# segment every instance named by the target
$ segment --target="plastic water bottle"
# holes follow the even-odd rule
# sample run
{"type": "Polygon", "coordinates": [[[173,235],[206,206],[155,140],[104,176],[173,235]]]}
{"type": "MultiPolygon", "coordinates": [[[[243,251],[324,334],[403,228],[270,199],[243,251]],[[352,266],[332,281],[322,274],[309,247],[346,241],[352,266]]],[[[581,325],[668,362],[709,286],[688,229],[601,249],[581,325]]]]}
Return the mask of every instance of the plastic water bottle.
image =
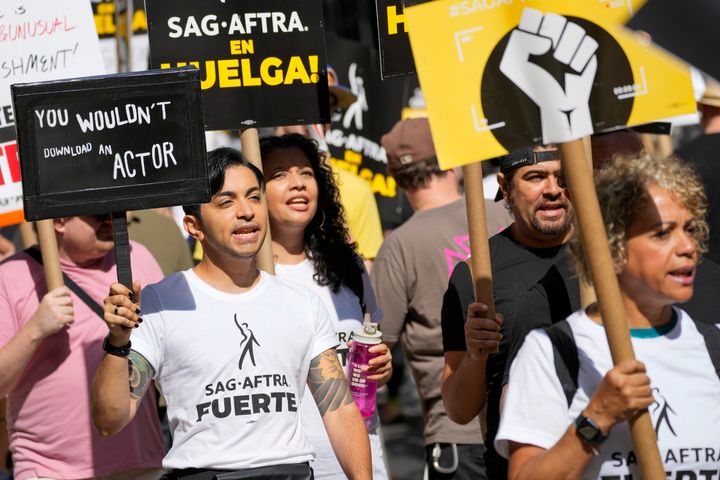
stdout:
{"type": "Polygon", "coordinates": [[[362,367],[367,366],[369,361],[379,354],[369,352],[370,347],[382,343],[382,335],[376,323],[365,321],[363,327],[353,332],[353,343],[350,349],[348,359],[347,376],[350,387],[351,394],[362,416],[366,420],[374,414],[376,406],[376,394],[377,386],[376,381],[368,379],[369,372],[363,371],[362,367]]]}

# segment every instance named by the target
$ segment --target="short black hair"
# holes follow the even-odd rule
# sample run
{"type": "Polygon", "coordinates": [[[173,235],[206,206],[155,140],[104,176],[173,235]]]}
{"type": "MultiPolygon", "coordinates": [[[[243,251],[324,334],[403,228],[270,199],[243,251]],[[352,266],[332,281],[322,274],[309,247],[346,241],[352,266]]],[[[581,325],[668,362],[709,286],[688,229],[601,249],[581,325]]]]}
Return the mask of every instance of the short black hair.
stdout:
{"type": "MultiPolygon", "coordinates": [[[[221,147],[208,152],[207,157],[208,171],[211,197],[214,197],[220,190],[224,183],[226,170],[231,167],[238,166],[242,166],[251,170],[255,176],[262,192],[265,188],[265,182],[262,172],[254,165],[245,159],[242,154],[238,150],[228,147],[221,147]]],[[[184,214],[200,217],[200,204],[183,205],[184,214]]]]}

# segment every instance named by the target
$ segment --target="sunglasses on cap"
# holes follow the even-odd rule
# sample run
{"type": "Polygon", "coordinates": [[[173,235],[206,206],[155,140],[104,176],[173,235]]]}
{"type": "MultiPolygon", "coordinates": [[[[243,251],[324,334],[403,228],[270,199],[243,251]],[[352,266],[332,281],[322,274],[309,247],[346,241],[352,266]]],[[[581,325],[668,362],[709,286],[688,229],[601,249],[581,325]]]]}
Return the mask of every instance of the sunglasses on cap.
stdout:
{"type": "Polygon", "coordinates": [[[501,172],[505,174],[509,172],[527,165],[532,165],[546,161],[560,160],[560,154],[559,150],[554,150],[536,151],[531,147],[516,150],[498,159],[501,172]]]}

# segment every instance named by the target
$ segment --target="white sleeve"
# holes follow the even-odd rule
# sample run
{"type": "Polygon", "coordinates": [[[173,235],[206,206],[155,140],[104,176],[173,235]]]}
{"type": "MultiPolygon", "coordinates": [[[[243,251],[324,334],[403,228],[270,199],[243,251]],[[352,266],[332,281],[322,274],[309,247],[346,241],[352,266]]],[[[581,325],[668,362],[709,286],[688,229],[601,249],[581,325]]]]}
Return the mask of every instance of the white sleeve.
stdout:
{"type": "Polygon", "coordinates": [[[131,337],[132,349],[143,356],[152,366],[156,376],[159,374],[162,363],[164,350],[163,346],[164,340],[165,323],[162,310],[162,304],[156,292],[152,286],[148,286],[143,289],[141,293],[141,315],[143,322],[139,327],[132,332],[131,337]]]}
{"type": "Polygon", "coordinates": [[[510,369],[509,381],[501,411],[500,425],[494,443],[497,452],[505,458],[509,458],[509,441],[532,445],[547,449],[551,448],[564,434],[570,422],[567,401],[555,370],[552,343],[544,330],[534,330],[527,336],[510,369]]]}
{"type": "Polygon", "coordinates": [[[314,329],[313,341],[310,358],[312,359],[328,349],[338,347],[337,335],[331,319],[319,296],[313,293],[307,292],[311,295],[310,300],[310,314],[312,318],[314,329]]]}

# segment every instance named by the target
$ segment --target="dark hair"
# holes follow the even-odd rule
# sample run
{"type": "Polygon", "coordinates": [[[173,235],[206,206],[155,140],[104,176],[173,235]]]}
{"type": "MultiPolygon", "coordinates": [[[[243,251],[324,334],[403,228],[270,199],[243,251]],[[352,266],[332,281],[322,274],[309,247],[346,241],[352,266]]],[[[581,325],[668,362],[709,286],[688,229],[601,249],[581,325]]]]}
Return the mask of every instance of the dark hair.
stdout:
{"type": "Polygon", "coordinates": [[[333,292],[337,292],[343,283],[354,292],[362,303],[362,269],[360,259],[357,253],[357,244],[351,241],[345,222],[344,210],[340,202],[338,189],[331,168],[325,161],[324,155],[319,151],[317,142],[295,133],[279,136],[263,137],[260,142],[261,157],[265,158],[270,153],[278,149],[299,148],[309,160],[318,186],[318,207],[314,217],[304,229],[304,244],[306,254],[313,264],[315,272],[313,278],[320,285],[330,285],[333,292]]]}
{"type": "Polygon", "coordinates": [[[427,187],[433,176],[441,177],[446,175],[447,171],[441,170],[436,157],[419,162],[404,166],[401,170],[392,171],[391,174],[394,178],[398,186],[403,190],[412,192],[422,188],[427,187]]]}
{"type": "MultiPolygon", "coordinates": [[[[223,186],[225,179],[225,172],[229,167],[240,166],[246,167],[252,171],[257,179],[260,187],[264,192],[265,184],[263,174],[257,167],[246,160],[238,150],[228,147],[221,147],[208,152],[207,157],[208,171],[211,197],[216,195],[223,186]]],[[[182,206],[185,214],[194,216],[200,218],[200,204],[182,206]]]]}

